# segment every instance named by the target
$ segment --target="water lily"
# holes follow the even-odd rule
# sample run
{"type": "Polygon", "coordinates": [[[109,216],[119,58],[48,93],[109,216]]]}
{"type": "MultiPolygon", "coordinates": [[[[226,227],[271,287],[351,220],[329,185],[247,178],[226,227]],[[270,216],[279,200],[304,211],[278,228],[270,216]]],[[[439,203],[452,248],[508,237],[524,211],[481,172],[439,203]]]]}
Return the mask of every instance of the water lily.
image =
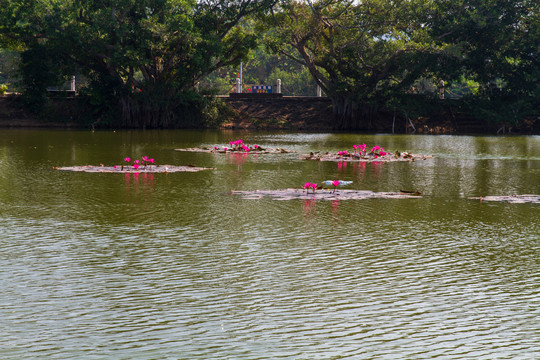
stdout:
{"type": "Polygon", "coordinates": [[[365,152],[366,148],[366,144],[359,145],[359,144],[357,145],[353,145],[354,150],[355,148],[355,153],[356,155],[358,151],[358,155],[363,155],[365,152]]]}
{"type": "Polygon", "coordinates": [[[332,181],[332,183],[333,187],[334,185],[334,190],[333,192],[335,193],[337,186],[341,185],[340,184],[340,181],[339,180],[336,180],[332,181]]]}
{"type": "Polygon", "coordinates": [[[315,183],[311,183],[307,182],[301,187],[307,191],[305,192],[309,192],[310,187],[311,188],[314,194],[317,188],[317,184],[315,183]]]}
{"type": "Polygon", "coordinates": [[[375,155],[375,158],[378,158],[380,156],[384,156],[388,154],[389,153],[385,152],[383,148],[377,145],[371,149],[371,153],[375,155]]]}
{"type": "Polygon", "coordinates": [[[144,168],[146,168],[148,160],[148,156],[143,156],[142,159],[143,165],[144,163],[144,168]]]}

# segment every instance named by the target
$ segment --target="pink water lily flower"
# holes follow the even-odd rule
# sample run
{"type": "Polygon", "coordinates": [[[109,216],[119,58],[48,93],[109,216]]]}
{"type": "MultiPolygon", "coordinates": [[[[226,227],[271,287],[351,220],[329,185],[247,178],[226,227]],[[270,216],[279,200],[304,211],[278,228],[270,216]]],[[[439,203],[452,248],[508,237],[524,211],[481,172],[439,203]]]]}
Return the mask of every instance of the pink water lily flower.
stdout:
{"type": "Polygon", "coordinates": [[[353,147],[356,151],[355,150],[355,155],[357,150],[360,154],[363,154],[364,153],[366,148],[366,144],[361,144],[363,145],[353,145],[353,147]]]}
{"type": "Polygon", "coordinates": [[[136,162],[133,166],[134,169],[138,169],[140,165],[137,163],[136,162]]]}
{"type": "Polygon", "coordinates": [[[148,159],[148,162],[152,164],[154,164],[155,160],[153,158],[149,158],[151,159],[148,159]]]}
{"type": "Polygon", "coordinates": [[[333,187],[334,185],[334,192],[333,190],[334,194],[337,187],[338,186],[340,185],[340,181],[339,180],[335,180],[333,181],[332,182],[333,187]]]}
{"type": "Polygon", "coordinates": [[[124,157],[124,161],[128,163],[132,160],[131,159],[130,157],[126,157],[125,159],[124,157]]]}
{"type": "Polygon", "coordinates": [[[148,156],[144,156],[143,155],[142,160],[146,162],[148,160],[148,156]]]}

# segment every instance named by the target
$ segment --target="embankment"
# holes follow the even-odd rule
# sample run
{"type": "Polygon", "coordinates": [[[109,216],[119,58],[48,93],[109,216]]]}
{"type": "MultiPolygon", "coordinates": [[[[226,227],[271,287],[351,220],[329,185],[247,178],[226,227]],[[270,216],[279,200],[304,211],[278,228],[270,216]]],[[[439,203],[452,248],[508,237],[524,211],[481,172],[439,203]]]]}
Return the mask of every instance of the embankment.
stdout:
{"type": "MultiPolygon", "coordinates": [[[[269,130],[314,131],[336,131],[331,99],[320,97],[254,97],[221,97],[229,113],[226,121],[219,126],[224,129],[269,130]]],[[[435,110],[428,116],[409,119],[401,114],[380,112],[363,132],[437,134],[540,134],[540,118],[535,116],[525,119],[519,127],[492,123],[480,120],[468,114],[453,111],[448,101],[436,105],[435,110]]],[[[0,127],[74,127],[87,128],[91,125],[81,122],[81,108],[76,97],[53,98],[48,105],[45,116],[35,116],[21,107],[18,95],[0,96],[0,127]]]]}

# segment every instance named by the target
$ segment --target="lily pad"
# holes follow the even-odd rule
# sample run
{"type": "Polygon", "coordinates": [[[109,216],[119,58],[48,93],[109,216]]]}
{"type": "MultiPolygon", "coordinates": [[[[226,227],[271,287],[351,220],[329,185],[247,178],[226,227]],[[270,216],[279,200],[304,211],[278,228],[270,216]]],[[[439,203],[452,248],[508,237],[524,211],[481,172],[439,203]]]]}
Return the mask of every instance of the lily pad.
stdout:
{"type": "Polygon", "coordinates": [[[342,162],[401,162],[405,161],[410,162],[418,160],[424,160],[432,158],[434,157],[430,155],[425,155],[413,154],[405,152],[401,153],[398,152],[394,153],[389,153],[383,156],[376,156],[372,154],[363,155],[353,154],[347,154],[343,155],[332,153],[312,152],[309,154],[302,154],[299,158],[303,160],[329,161],[342,162]]]}
{"type": "Polygon", "coordinates": [[[527,203],[540,204],[540,195],[526,194],[522,195],[498,196],[471,197],[468,199],[479,200],[482,202],[487,201],[503,202],[512,203],[527,203]]]}
{"type": "Polygon", "coordinates": [[[88,165],[84,166],[58,167],[52,168],[57,170],[93,173],[166,173],[189,172],[196,172],[204,170],[212,170],[212,168],[207,168],[191,166],[185,166],[165,165],[141,167],[135,169],[131,166],[124,166],[123,168],[120,166],[112,167],[114,166],[97,166],[88,165]]]}
{"type": "Polygon", "coordinates": [[[415,194],[400,192],[376,192],[364,190],[335,190],[318,190],[314,192],[300,189],[281,189],[279,190],[267,190],[245,191],[232,191],[232,195],[238,195],[245,199],[253,199],[270,198],[276,200],[293,200],[297,199],[310,200],[314,199],[319,200],[360,200],[377,198],[390,199],[401,199],[420,198],[421,196],[415,194]]]}
{"type": "Polygon", "coordinates": [[[264,148],[260,147],[256,149],[250,149],[250,151],[245,151],[240,148],[238,149],[233,149],[227,148],[227,151],[223,148],[213,149],[215,148],[199,147],[193,148],[185,148],[175,149],[175,151],[188,152],[216,153],[220,153],[224,154],[229,153],[242,153],[265,154],[278,154],[289,153],[293,153],[296,151],[280,148],[264,148]]]}

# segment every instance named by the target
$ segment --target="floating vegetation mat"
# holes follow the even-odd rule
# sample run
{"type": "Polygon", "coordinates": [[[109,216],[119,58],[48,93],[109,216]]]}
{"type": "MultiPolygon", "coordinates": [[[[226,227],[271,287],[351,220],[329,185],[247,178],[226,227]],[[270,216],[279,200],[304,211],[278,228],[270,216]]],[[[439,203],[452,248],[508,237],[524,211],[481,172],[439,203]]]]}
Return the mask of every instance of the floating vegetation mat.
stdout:
{"type": "Polygon", "coordinates": [[[418,160],[424,160],[433,158],[433,156],[429,155],[410,154],[405,152],[401,153],[398,152],[394,153],[388,153],[382,156],[377,156],[370,154],[366,155],[350,154],[338,154],[315,152],[308,154],[304,154],[299,157],[301,160],[306,160],[345,162],[399,162],[408,161],[410,162],[418,160]]]}
{"type": "Polygon", "coordinates": [[[513,203],[529,203],[540,204],[540,195],[525,194],[523,195],[497,196],[473,197],[468,198],[470,199],[484,201],[491,201],[513,203]]]}
{"type": "Polygon", "coordinates": [[[224,148],[220,148],[196,147],[194,148],[187,148],[175,149],[175,151],[188,152],[216,153],[239,153],[268,154],[278,154],[289,153],[293,153],[296,151],[280,148],[265,148],[259,147],[256,149],[251,148],[249,151],[243,150],[242,148],[236,149],[224,148]]]}
{"type": "Polygon", "coordinates": [[[57,167],[52,168],[57,170],[93,173],[166,173],[189,172],[196,172],[204,170],[214,170],[211,168],[207,168],[191,166],[192,165],[185,166],[163,165],[155,166],[139,167],[137,170],[130,166],[124,166],[123,168],[120,166],[97,166],[87,165],[85,166],[57,167]]]}
{"type": "Polygon", "coordinates": [[[245,191],[232,191],[232,195],[238,195],[245,199],[259,199],[267,197],[276,200],[292,200],[299,199],[310,200],[314,199],[321,200],[358,200],[378,198],[389,199],[401,199],[418,198],[422,197],[414,193],[398,192],[377,192],[358,190],[336,190],[335,192],[332,190],[318,190],[314,192],[311,191],[307,192],[301,189],[283,189],[281,190],[267,190],[245,191]]]}

